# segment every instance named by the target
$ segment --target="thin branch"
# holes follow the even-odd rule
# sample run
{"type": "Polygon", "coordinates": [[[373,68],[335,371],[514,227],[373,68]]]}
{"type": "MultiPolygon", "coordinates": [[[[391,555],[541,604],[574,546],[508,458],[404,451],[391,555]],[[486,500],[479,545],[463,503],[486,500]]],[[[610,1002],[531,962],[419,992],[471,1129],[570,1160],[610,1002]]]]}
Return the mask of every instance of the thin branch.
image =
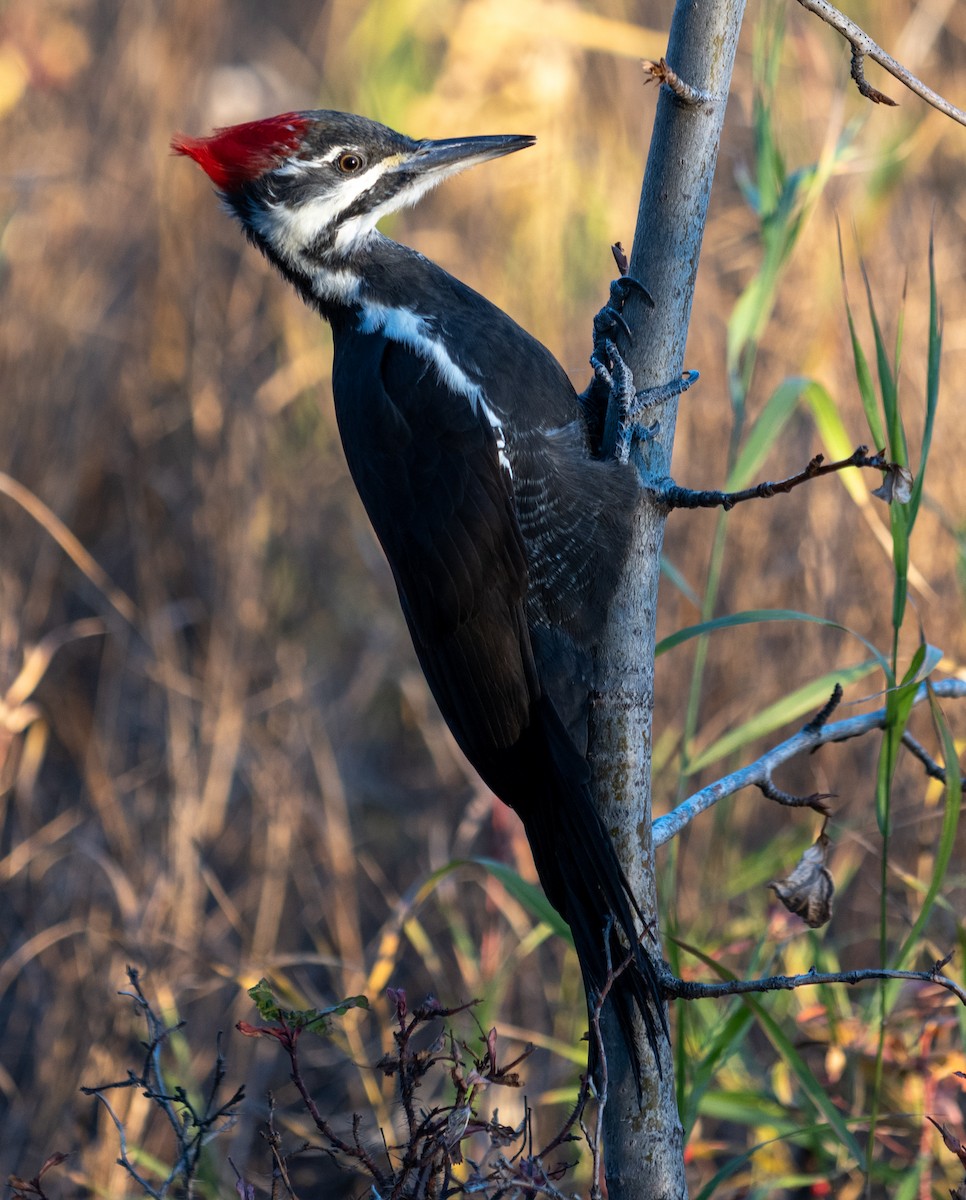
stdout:
{"type": "Polygon", "coordinates": [[[588,1075],[582,1075],[576,1101],[570,1114],[561,1128],[551,1140],[538,1153],[536,1157],[542,1160],[567,1142],[576,1139],[571,1131],[577,1127],[590,1094],[590,1081],[588,1075]]]}
{"type": "Polygon", "coordinates": [[[853,467],[879,470],[885,473],[895,469],[893,465],[887,462],[882,451],[870,456],[866,446],[859,446],[848,458],[830,463],[825,463],[823,454],[814,456],[802,471],[781,481],[775,482],[765,481],[746,489],[729,493],[716,490],[696,491],[670,483],[660,488],[656,496],[668,509],[683,508],[691,509],[721,507],[727,512],[738,503],[754,499],[767,499],[778,493],[788,493],[798,486],[813,479],[853,467]]]}
{"type": "Polygon", "coordinates": [[[923,765],[928,776],[938,780],[945,784],[947,777],[946,768],[938,763],[907,729],[902,735],[902,743],[923,765]]]}
{"type": "Polygon", "coordinates": [[[203,1144],[213,1136],[230,1128],[234,1121],[236,1108],[243,1098],[243,1089],[239,1089],[226,1103],[217,1106],[217,1093],[224,1081],[225,1066],[219,1040],[215,1071],[204,1110],[198,1112],[182,1086],[175,1087],[172,1094],[165,1081],[162,1050],[170,1035],[182,1027],[183,1021],[169,1028],[154,1011],[141,986],[138,971],[130,965],[126,971],[133,990],[118,993],[132,999],[143,1014],[148,1029],[149,1041],[145,1043],[145,1058],[140,1075],[130,1070],[125,1080],[93,1087],[81,1087],[83,1093],[94,1097],[103,1104],[118,1129],[121,1157],[117,1160],[143,1189],[148,1187],[132,1166],[128,1155],[125,1131],[104,1093],[115,1088],[138,1087],[144,1096],[163,1112],[172,1129],[177,1149],[177,1157],[166,1178],[148,1192],[153,1196],[166,1197],[173,1182],[180,1176],[184,1193],[190,1194],[203,1144]],[[183,1111],[180,1116],[176,1105],[183,1111]]]}
{"type": "Polygon", "coordinates": [[[805,796],[800,796],[786,792],[774,784],[769,774],[756,785],[766,798],[786,807],[807,807],[823,815],[828,815],[829,811],[826,801],[834,798],[835,793],[815,793],[805,796]]]}
{"type": "Polygon", "coordinates": [[[862,60],[866,55],[878,64],[910,90],[939,111],[961,124],[966,126],[966,112],[956,107],[917,78],[904,66],[889,55],[857,25],[826,0],[797,0],[803,7],[819,17],[844,37],[852,46],[852,76],[863,95],[877,103],[896,103],[864,82],[862,60]]]}
{"type": "Polygon", "coordinates": [[[712,983],[679,980],[668,972],[662,977],[662,985],[668,998],[694,1000],[744,994],[797,989],[806,986],[841,984],[854,985],[861,982],[888,979],[908,980],[935,984],[953,993],[962,1004],[966,1006],[966,990],[941,972],[952,958],[951,954],[937,962],[927,971],[910,971],[872,968],[841,972],[821,973],[813,969],[806,973],[792,976],[778,975],[755,980],[728,980],[712,983]]]}
{"type": "Polygon", "coordinates": [[[815,717],[803,727],[806,732],[818,731],[825,726],[841,703],[844,693],[841,683],[836,683],[829,699],[815,717]]]}
{"type": "Polygon", "coordinates": [[[147,1180],[138,1173],[128,1156],[128,1151],[125,1126],[114,1110],[106,1096],[100,1091],[96,1089],[82,1089],[88,1094],[92,1095],[103,1105],[114,1124],[118,1135],[120,1154],[117,1160],[118,1165],[122,1166],[145,1193],[156,1200],[162,1200],[167,1190],[167,1182],[159,1189],[154,1188],[147,1180]]]}
{"type": "MultiPolygon", "coordinates": [[[[694,793],[669,813],[653,822],[653,839],[656,846],[663,845],[677,835],[694,819],[719,801],[749,786],[761,786],[779,766],[802,754],[810,752],[827,743],[845,741],[885,727],[887,711],[883,708],[866,714],[817,727],[814,720],[792,737],[781,743],[749,765],[718,780],[694,793]]],[[[950,679],[931,684],[933,693],[938,698],[956,699],[966,697],[966,680],[950,679]]],[[[921,684],[912,703],[919,704],[927,697],[926,684],[921,684]]]]}
{"type": "Polygon", "coordinates": [[[893,107],[898,105],[896,101],[870,84],[865,77],[864,68],[865,52],[853,42],[850,69],[851,76],[862,96],[874,103],[893,107]]]}
{"type": "Polygon", "coordinates": [[[302,1099],[304,1105],[317,1129],[331,1146],[350,1160],[355,1160],[361,1163],[379,1189],[385,1189],[390,1182],[377,1165],[369,1152],[356,1141],[355,1146],[341,1139],[322,1115],[302,1076],[298,1050],[298,1038],[283,1044],[288,1054],[291,1070],[291,1078],[302,1099]]]}
{"type": "Polygon", "coordinates": [[[581,1119],[581,1127],[592,1153],[592,1180],[590,1194],[591,1200],[600,1200],[602,1194],[600,1185],[601,1175],[601,1148],[603,1137],[603,1126],[608,1097],[608,1064],[600,1020],[604,1002],[615,978],[611,954],[611,932],[612,922],[609,918],[604,931],[604,940],[607,970],[607,977],[600,994],[594,998],[591,1014],[590,1036],[595,1039],[599,1062],[597,1074],[597,1108],[594,1135],[590,1134],[581,1119]]]}

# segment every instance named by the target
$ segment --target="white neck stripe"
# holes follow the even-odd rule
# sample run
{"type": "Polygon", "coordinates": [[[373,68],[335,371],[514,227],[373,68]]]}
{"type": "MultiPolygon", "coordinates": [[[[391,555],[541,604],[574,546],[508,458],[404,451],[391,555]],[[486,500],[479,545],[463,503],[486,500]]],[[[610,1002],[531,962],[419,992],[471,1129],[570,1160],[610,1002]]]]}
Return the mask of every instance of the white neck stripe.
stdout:
{"type": "Polygon", "coordinates": [[[358,328],[362,334],[381,332],[386,337],[407,346],[433,365],[443,383],[455,394],[464,396],[469,402],[474,413],[482,413],[494,431],[499,462],[502,468],[513,477],[502,422],[486,401],[483,389],[454,360],[441,340],[432,336],[426,320],[413,310],[364,302],[358,328]]]}

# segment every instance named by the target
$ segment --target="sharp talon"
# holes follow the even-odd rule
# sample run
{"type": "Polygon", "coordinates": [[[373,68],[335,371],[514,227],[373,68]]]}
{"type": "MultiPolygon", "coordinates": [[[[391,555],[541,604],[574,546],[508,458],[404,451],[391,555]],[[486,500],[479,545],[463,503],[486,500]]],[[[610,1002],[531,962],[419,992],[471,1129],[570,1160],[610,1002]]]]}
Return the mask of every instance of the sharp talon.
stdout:
{"type": "Polygon", "coordinates": [[[594,320],[595,343],[605,339],[615,328],[619,327],[629,339],[632,335],[628,325],[618,308],[608,305],[599,311],[594,320]]]}
{"type": "Polygon", "coordinates": [[[611,282],[611,304],[617,299],[621,307],[626,300],[627,294],[631,291],[636,291],[641,297],[647,306],[653,308],[655,303],[645,286],[637,279],[629,275],[625,275],[611,282]]]}
{"type": "Polygon", "coordinates": [[[611,310],[613,313],[613,318],[614,324],[618,325],[623,331],[629,340],[634,340],[629,326],[623,317],[622,313],[616,310],[611,310]]]}

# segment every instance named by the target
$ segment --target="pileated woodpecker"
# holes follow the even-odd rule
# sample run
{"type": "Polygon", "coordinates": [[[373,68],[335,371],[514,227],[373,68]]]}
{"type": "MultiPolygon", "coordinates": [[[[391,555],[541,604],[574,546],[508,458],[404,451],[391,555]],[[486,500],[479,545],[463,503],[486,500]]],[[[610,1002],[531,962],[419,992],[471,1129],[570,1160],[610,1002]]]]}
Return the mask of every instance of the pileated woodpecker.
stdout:
{"type": "Polygon", "coordinates": [[[587,749],[593,647],[625,557],[639,486],[634,468],[600,454],[601,407],[578,395],[555,358],[501,310],[417,252],[387,239],[375,229],[380,217],[413,203],[441,180],[470,166],[529,147],[535,138],[515,135],[416,141],[359,116],[321,110],[290,113],[220,130],[207,138],[174,137],[171,146],[203,167],[251,240],[333,328],[333,388],[337,418],[350,472],[388,559],[422,669],[455,739],[486,784],[522,818],[545,894],[572,929],[590,1003],[606,986],[609,965],[629,964],[612,983],[610,997],[639,1079],[641,1066],[634,1033],[634,1008],[640,1012],[655,1059],[659,1034],[667,1028],[660,983],[634,919],[639,910],[591,796],[587,749]]]}

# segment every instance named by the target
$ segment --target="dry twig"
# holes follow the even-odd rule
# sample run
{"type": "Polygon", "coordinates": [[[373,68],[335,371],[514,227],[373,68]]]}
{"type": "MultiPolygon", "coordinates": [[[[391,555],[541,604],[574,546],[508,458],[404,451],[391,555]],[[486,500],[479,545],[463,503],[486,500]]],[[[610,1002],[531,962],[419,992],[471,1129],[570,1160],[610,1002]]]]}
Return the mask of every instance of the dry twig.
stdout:
{"type": "Polygon", "coordinates": [[[876,103],[895,105],[894,101],[867,83],[864,77],[863,59],[867,56],[882,67],[911,91],[942,113],[961,124],[966,125],[966,112],[952,104],[911,73],[907,68],[889,55],[856,24],[826,0],[797,0],[803,7],[820,18],[838,32],[850,43],[852,50],[852,75],[862,95],[876,103]]]}
{"type": "Polygon", "coordinates": [[[926,971],[910,971],[873,968],[839,972],[818,972],[813,969],[804,974],[792,976],[777,975],[755,980],[735,979],[712,983],[680,980],[667,971],[662,978],[662,985],[669,998],[692,1000],[783,990],[793,990],[800,987],[833,984],[854,985],[861,982],[888,979],[908,980],[934,984],[952,992],[962,1004],[966,1005],[966,992],[961,985],[942,973],[943,969],[953,957],[949,954],[926,971]]]}
{"type": "MultiPolygon", "coordinates": [[[[657,819],[652,827],[655,846],[664,844],[676,836],[696,817],[721,800],[749,786],[761,787],[770,780],[772,772],[781,765],[802,754],[810,752],[827,743],[845,741],[884,727],[887,719],[886,708],[830,724],[818,724],[815,718],[792,737],[781,743],[752,763],[708,785],[686,799],[669,813],[657,819]]],[[[931,684],[932,693],[938,698],[966,698],[966,680],[950,679],[931,684]]],[[[917,691],[913,703],[920,704],[928,695],[924,682],[917,691]]]]}
{"type": "Polygon", "coordinates": [[[670,483],[660,489],[658,497],[669,509],[682,508],[691,509],[721,507],[727,512],[737,504],[754,499],[767,499],[779,493],[786,494],[798,486],[813,479],[852,467],[879,470],[888,475],[900,469],[886,461],[883,450],[869,456],[867,446],[859,446],[848,458],[827,464],[822,454],[815,455],[803,470],[792,476],[777,482],[764,481],[751,487],[730,493],[716,490],[697,491],[670,483]]]}

